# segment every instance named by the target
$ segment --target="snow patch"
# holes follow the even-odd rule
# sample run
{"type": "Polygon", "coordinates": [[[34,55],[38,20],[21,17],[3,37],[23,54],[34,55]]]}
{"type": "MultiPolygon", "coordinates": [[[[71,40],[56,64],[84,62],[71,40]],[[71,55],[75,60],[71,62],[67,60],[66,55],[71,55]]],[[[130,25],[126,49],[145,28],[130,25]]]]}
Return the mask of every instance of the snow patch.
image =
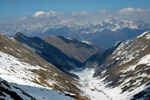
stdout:
{"type": "Polygon", "coordinates": [[[150,55],[145,55],[147,56],[142,57],[137,64],[134,65],[129,67],[128,69],[122,71],[125,72],[123,73],[130,71],[134,71],[137,66],[143,64],[147,64],[145,65],[150,66],[150,55]]]}
{"type": "Polygon", "coordinates": [[[82,41],[82,42],[87,44],[90,45],[93,43],[86,41],[82,41]]]}

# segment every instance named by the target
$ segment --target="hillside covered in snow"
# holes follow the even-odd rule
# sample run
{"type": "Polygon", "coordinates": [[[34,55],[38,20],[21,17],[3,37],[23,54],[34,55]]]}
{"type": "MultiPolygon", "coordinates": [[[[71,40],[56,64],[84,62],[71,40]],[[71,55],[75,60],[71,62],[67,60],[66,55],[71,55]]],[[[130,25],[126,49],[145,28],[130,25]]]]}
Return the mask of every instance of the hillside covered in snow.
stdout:
{"type": "Polygon", "coordinates": [[[0,98],[6,100],[15,100],[16,95],[24,100],[49,100],[50,98],[54,100],[70,100],[85,98],[79,95],[83,93],[74,85],[79,85],[79,83],[58,69],[53,65],[49,63],[48,63],[39,56],[37,55],[28,48],[22,45],[18,42],[12,38],[10,38],[10,39],[3,35],[0,35],[0,76],[1,80],[0,88],[1,86],[0,93],[0,98]]]}
{"type": "MultiPolygon", "coordinates": [[[[86,68],[85,70],[79,71],[74,71],[74,73],[80,77],[80,84],[82,84],[81,89],[85,94],[88,97],[92,100],[149,100],[150,98],[150,47],[150,32],[146,32],[141,35],[133,39],[126,42],[120,43],[117,47],[111,54],[107,55],[107,56],[103,62],[101,61],[101,57],[105,57],[103,55],[99,55],[98,60],[97,57],[95,59],[97,59],[96,62],[102,62],[99,64],[95,64],[95,60],[94,59],[92,55],[91,63],[90,68],[86,68]]],[[[108,50],[104,51],[108,53],[108,50]]]]}

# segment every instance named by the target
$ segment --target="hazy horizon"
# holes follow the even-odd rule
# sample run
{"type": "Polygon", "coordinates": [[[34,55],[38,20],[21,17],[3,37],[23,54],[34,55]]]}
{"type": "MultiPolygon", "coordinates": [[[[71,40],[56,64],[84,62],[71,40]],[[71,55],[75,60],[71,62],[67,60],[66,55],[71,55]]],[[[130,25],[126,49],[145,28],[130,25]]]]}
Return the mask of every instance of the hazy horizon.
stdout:
{"type": "Polygon", "coordinates": [[[144,10],[150,10],[149,3],[150,5],[150,1],[148,0],[128,0],[124,1],[118,0],[85,0],[87,1],[79,0],[61,0],[63,1],[55,0],[17,0],[1,0],[0,3],[0,11],[1,15],[0,16],[0,20],[3,20],[19,18],[32,16],[37,12],[43,12],[40,14],[44,14],[45,12],[49,12],[68,13],[92,13],[100,11],[110,11],[117,12],[123,10],[124,12],[133,11],[136,9],[140,12],[140,11],[144,10]]]}

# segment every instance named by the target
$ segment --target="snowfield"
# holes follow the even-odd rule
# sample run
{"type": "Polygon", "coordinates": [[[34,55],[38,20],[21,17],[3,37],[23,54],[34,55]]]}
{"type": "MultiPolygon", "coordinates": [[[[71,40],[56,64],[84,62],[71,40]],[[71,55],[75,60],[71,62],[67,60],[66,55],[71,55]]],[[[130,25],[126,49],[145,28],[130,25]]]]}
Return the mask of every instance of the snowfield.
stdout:
{"type": "MultiPolygon", "coordinates": [[[[12,91],[14,91],[25,100],[31,100],[31,98],[25,96],[20,92],[18,91],[20,90],[13,87],[14,86],[21,89],[30,95],[37,100],[74,100],[73,98],[66,96],[62,93],[57,91],[55,91],[48,87],[39,85],[31,81],[35,79],[39,80],[38,79],[39,76],[34,73],[33,73],[29,70],[34,69],[39,69],[46,70],[38,66],[34,66],[27,64],[29,63],[21,62],[19,59],[5,53],[1,52],[0,53],[0,83],[2,80],[3,79],[7,81],[13,86],[11,87],[12,91]]],[[[2,98],[6,100],[14,100],[8,95],[7,94],[5,98],[0,96],[0,98],[2,98]]],[[[51,84],[56,83],[56,82],[52,80],[48,80],[49,84],[51,84]]]]}

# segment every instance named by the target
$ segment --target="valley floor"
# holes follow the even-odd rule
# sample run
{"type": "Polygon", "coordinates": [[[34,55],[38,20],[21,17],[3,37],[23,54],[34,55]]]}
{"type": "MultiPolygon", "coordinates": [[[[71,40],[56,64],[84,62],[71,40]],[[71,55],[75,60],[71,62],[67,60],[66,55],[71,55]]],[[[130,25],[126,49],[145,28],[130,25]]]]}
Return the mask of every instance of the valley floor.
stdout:
{"type": "Polygon", "coordinates": [[[79,76],[80,80],[80,84],[83,86],[79,87],[85,94],[90,100],[127,100],[131,99],[132,95],[129,94],[131,93],[126,92],[128,93],[125,93],[121,94],[121,89],[120,87],[114,88],[110,88],[106,87],[106,84],[102,81],[106,78],[101,79],[93,78],[94,69],[84,69],[86,70],[78,71],[74,71],[73,73],[79,76]]]}

